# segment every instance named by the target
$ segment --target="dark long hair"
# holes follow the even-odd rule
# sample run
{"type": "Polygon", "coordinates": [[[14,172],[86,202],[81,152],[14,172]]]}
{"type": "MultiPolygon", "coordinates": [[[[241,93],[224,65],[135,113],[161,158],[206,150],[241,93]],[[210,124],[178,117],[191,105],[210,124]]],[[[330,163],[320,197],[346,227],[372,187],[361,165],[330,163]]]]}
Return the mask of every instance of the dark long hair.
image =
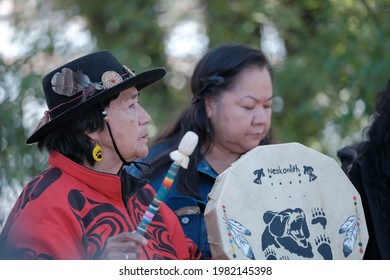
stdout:
{"type": "MultiPolygon", "coordinates": [[[[188,169],[181,169],[175,179],[178,183],[178,192],[198,198],[197,192],[198,188],[198,178],[197,167],[203,158],[202,152],[206,151],[210,148],[214,138],[213,130],[207,117],[204,99],[207,96],[219,97],[221,92],[229,89],[232,85],[235,78],[242,70],[253,66],[262,69],[266,69],[270,74],[272,79],[272,68],[267,58],[263,52],[257,49],[237,43],[229,43],[220,45],[210,49],[200,60],[195,67],[191,80],[191,89],[193,96],[193,100],[189,107],[180,114],[174,123],[165,129],[154,142],[152,146],[162,144],[169,148],[163,154],[159,155],[150,162],[152,169],[149,176],[152,177],[163,170],[173,161],[169,158],[169,153],[177,148],[181,139],[187,131],[194,131],[199,137],[199,144],[191,156],[188,169]]],[[[262,142],[269,143],[269,134],[262,142]]]]}
{"type": "Polygon", "coordinates": [[[390,183],[390,79],[389,79],[385,88],[377,94],[375,106],[375,111],[371,125],[365,130],[367,141],[363,142],[361,149],[361,156],[366,160],[367,166],[366,166],[370,174],[370,178],[374,180],[385,180],[382,182],[390,183]]]}
{"type": "Polygon", "coordinates": [[[45,149],[49,152],[56,151],[60,153],[79,164],[83,165],[85,160],[92,166],[96,163],[92,155],[92,151],[96,143],[86,134],[88,133],[98,131],[104,131],[105,125],[102,113],[102,108],[106,108],[112,99],[118,98],[119,93],[98,104],[86,111],[80,112],[80,114],[69,120],[60,126],[55,128],[36,144],[41,151],[45,149]]]}

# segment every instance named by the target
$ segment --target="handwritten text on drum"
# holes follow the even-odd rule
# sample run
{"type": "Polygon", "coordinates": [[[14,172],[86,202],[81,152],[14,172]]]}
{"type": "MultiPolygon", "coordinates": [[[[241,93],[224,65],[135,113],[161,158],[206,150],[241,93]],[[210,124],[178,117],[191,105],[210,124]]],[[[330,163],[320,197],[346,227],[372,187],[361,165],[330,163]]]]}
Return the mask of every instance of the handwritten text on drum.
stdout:
{"type": "MultiPolygon", "coordinates": [[[[273,175],[282,175],[294,173],[297,173],[300,178],[301,174],[301,170],[298,166],[297,164],[289,164],[289,166],[283,168],[279,166],[275,168],[267,168],[267,173],[269,178],[272,178],[273,175]]],[[[260,168],[253,171],[253,174],[257,176],[256,177],[253,182],[257,184],[262,184],[262,177],[265,177],[264,168],[260,168]]],[[[312,172],[314,172],[314,168],[310,166],[307,166],[303,165],[303,174],[307,174],[309,177],[309,181],[313,181],[318,177],[312,172]]]]}
{"type": "Polygon", "coordinates": [[[301,172],[297,164],[294,165],[290,164],[288,168],[282,168],[279,166],[276,168],[268,168],[268,174],[278,174],[295,173],[299,173],[301,172]]]}

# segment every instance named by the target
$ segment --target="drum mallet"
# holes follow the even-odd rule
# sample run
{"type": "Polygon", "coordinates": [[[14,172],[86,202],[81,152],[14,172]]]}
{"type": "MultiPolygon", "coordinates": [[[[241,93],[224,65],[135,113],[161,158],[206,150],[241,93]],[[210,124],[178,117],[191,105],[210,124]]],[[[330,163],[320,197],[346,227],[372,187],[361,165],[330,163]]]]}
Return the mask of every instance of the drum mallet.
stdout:
{"type": "Polygon", "coordinates": [[[144,214],[138,227],[136,232],[141,235],[145,233],[154,216],[159,209],[161,202],[163,201],[171,187],[175,178],[180,167],[187,169],[189,161],[189,157],[195,149],[198,142],[198,135],[191,131],[188,131],[183,137],[178,147],[178,149],[170,153],[170,156],[173,161],[158,191],[149,206],[147,210],[144,214]]]}

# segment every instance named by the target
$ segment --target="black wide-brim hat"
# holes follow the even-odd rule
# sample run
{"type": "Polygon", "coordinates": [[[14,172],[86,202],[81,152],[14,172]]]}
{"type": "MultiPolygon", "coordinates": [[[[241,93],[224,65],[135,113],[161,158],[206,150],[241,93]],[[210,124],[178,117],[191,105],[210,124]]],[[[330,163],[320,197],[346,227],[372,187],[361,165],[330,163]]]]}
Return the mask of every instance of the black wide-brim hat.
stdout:
{"type": "Polygon", "coordinates": [[[45,137],[50,131],[56,128],[68,120],[76,118],[83,112],[89,109],[99,103],[133,86],[139,91],[151,84],[161,79],[166,73],[165,68],[155,68],[136,75],[127,67],[118,62],[116,58],[107,50],[103,50],[89,54],[74,60],[54,70],[45,76],[42,81],[43,88],[48,109],[35,130],[32,134],[26,141],[28,145],[39,141],[45,137]]]}

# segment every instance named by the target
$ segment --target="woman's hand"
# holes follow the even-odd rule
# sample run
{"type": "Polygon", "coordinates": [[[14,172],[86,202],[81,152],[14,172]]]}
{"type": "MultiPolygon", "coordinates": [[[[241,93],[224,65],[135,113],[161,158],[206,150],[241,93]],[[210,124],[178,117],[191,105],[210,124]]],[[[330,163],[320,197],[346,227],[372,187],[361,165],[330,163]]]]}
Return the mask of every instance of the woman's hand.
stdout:
{"type": "Polygon", "coordinates": [[[138,259],[141,255],[141,251],[140,246],[144,246],[147,245],[147,239],[140,235],[135,232],[124,232],[118,235],[108,238],[107,241],[106,248],[103,255],[105,259],[111,259],[115,260],[124,259],[134,260],[138,259]]]}

